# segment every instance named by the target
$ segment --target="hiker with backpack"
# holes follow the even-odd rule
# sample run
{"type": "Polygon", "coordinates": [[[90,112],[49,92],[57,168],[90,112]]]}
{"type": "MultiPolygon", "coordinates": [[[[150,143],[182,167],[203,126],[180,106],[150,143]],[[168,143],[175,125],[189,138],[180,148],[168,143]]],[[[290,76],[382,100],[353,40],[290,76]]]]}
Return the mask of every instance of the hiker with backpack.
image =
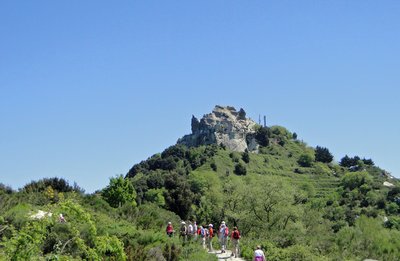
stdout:
{"type": "Polygon", "coordinates": [[[229,233],[229,230],[224,221],[222,221],[218,232],[219,240],[221,247],[221,253],[225,253],[226,251],[227,241],[229,233]]]}
{"type": "Polygon", "coordinates": [[[187,238],[187,229],[186,224],[183,220],[181,223],[180,230],[180,232],[179,237],[184,241],[182,242],[186,242],[187,238]]]}
{"type": "Polygon", "coordinates": [[[172,237],[174,232],[174,229],[171,222],[168,222],[168,224],[166,228],[166,232],[169,237],[172,237]]]}
{"type": "Polygon", "coordinates": [[[214,250],[213,251],[212,240],[214,235],[213,226],[214,225],[210,224],[208,226],[208,233],[207,242],[208,250],[209,252],[213,252],[214,250]]]}
{"type": "Polygon", "coordinates": [[[199,231],[200,231],[199,236],[200,236],[203,249],[206,249],[206,241],[208,233],[208,231],[206,227],[207,226],[200,226],[199,231]]]}
{"type": "Polygon", "coordinates": [[[231,240],[233,248],[232,250],[232,254],[230,254],[236,258],[239,254],[239,245],[240,233],[236,226],[233,229],[231,236],[231,240]]]}

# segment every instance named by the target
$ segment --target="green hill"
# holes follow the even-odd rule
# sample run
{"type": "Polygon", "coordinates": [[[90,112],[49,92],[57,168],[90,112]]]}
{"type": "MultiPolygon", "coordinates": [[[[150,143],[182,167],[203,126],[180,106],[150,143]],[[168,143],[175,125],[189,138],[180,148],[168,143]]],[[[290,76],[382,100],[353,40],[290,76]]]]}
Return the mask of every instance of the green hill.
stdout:
{"type": "MultiPolygon", "coordinates": [[[[296,139],[297,135],[280,126],[265,127],[257,125],[246,130],[245,136],[227,132],[232,129],[241,130],[237,123],[246,122],[244,110],[236,114],[234,108],[227,107],[238,120],[231,125],[229,121],[218,127],[221,132],[215,135],[200,128],[216,129],[201,121],[192,120],[196,125],[191,136],[133,166],[126,176],[112,177],[107,187],[97,193],[86,195],[77,185],[71,186],[62,179],[51,178],[29,183],[22,190],[16,191],[0,185],[0,260],[215,260],[215,256],[206,253],[199,243],[185,243],[176,236],[172,238],[166,237],[165,228],[169,220],[178,229],[181,220],[196,222],[200,225],[212,223],[216,228],[223,219],[230,228],[237,226],[242,233],[241,252],[244,259],[251,260],[254,247],[260,244],[266,252],[268,260],[362,260],[368,258],[380,260],[397,260],[400,255],[400,183],[374,164],[372,160],[345,156],[337,163],[333,162],[329,149],[321,147],[313,148],[296,139]],[[40,218],[32,218],[39,210],[51,214],[40,218]],[[67,222],[60,222],[58,215],[62,213],[67,222]],[[218,139],[228,143],[232,148],[222,142],[218,144],[218,139]]],[[[217,115],[223,115],[225,108],[220,107],[217,115]]],[[[213,246],[219,248],[216,237],[213,246]]]]}

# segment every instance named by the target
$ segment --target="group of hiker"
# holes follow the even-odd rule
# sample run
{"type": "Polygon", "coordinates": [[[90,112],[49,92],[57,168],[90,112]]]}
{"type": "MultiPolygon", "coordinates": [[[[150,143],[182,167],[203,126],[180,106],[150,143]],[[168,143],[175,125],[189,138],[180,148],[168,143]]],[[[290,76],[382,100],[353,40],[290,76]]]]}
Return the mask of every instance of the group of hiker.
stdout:
{"type": "MultiPolygon", "coordinates": [[[[213,224],[203,225],[197,225],[196,221],[192,222],[188,222],[188,224],[183,220],[180,225],[179,232],[179,238],[184,242],[195,242],[200,241],[204,249],[208,249],[209,252],[213,252],[213,238],[217,235],[219,243],[221,247],[221,253],[226,253],[227,247],[228,237],[232,243],[232,256],[237,257],[239,254],[239,245],[240,233],[236,226],[233,229],[231,233],[228,227],[223,220],[218,229],[214,229],[213,224]]],[[[174,236],[175,231],[170,221],[166,228],[166,232],[169,237],[174,236]]]]}

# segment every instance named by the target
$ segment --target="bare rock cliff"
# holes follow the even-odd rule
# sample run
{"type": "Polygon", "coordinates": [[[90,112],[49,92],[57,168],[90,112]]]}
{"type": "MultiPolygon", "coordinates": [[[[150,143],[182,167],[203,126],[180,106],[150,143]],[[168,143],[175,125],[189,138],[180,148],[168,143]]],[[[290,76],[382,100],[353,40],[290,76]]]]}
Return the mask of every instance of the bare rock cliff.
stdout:
{"type": "Polygon", "coordinates": [[[253,151],[259,150],[255,138],[255,131],[256,123],[252,120],[246,117],[246,112],[242,109],[238,111],[233,107],[229,106],[225,107],[217,105],[212,112],[203,116],[200,121],[194,116],[192,116],[191,126],[192,128],[192,134],[185,136],[178,140],[177,144],[183,144],[189,146],[194,146],[214,144],[223,145],[232,150],[242,152],[246,150],[253,151]]]}

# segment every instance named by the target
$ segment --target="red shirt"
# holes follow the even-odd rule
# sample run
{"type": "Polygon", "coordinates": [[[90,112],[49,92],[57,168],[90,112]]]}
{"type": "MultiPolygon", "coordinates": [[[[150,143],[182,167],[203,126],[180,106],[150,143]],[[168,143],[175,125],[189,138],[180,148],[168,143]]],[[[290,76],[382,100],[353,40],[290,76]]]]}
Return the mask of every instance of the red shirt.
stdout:
{"type": "Polygon", "coordinates": [[[172,225],[168,225],[166,229],[167,234],[168,233],[172,233],[173,231],[174,230],[172,225]]]}

